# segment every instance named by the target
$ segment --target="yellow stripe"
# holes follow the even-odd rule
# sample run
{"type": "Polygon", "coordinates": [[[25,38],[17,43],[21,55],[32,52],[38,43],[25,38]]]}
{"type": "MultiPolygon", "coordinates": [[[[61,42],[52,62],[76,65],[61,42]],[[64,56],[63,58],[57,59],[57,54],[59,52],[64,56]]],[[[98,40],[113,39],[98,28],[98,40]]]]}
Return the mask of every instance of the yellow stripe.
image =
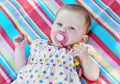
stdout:
{"type": "MultiPolygon", "coordinates": [[[[26,15],[35,26],[44,36],[48,38],[45,33],[40,29],[42,28],[39,28],[36,24],[31,18],[32,17],[28,17],[30,16],[26,13],[21,5],[19,5],[19,4],[16,0],[16,2],[20,7],[21,9],[26,15]]],[[[34,8],[33,7],[33,9],[34,9],[34,8]]],[[[31,41],[31,40],[30,39],[30,41],[31,41]]]]}
{"type": "Polygon", "coordinates": [[[5,56],[4,57],[15,70],[16,70],[16,68],[14,60],[13,61],[12,56],[9,55],[9,54],[4,47],[4,45],[3,47],[0,43],[0,49],[1,53],[5,56]]]}
{"type": "Polygon", "coordinates": [[[36,24],[31,18],[30,16],[29,18],[29,16],[24,10],[22,6],[20,5],[19,4],[17,1],[16,2],[20,7],[21,9],[26,15],[35,26],[44,36],[48,38],[45,33],[40,29],[42,28],[39,28],[36,24]]]}
{"type": "MultiPolygon", "coordinates": [[[[8,13],[10,17],[11,17],[18,28],[22,33],[26,34],[30,42],[33,40],[29,35],[27,32],[25,32],[21,25],[19,23],[13,15],[7,8],[7,7],[2,4],[0,4],[2,7],[3,9],[4,7],[4,9],[7,13],[7,15],[8,13]]],[[[29,18],[36,27],[37,29],[41,31],[41,33],[47,37],[39,28],[32,20],[26,13],[27,17],[29,17],[29,18]]],[[[25,12],[21,6],[20,6],[22,11],[24,11],[25,12]]]]}
{"type": "Polygon", "coordinates": [[[109,28],[107,29],[114,33],[114,35],[118,38],[120,38],[120,34],[119,34],[110,26],[104,21],[103,21],[101,17],[98,16],[100,15],[98,15],[93,11],[95,10],[93,10],[85,3],[84,2],[84,1],[79,0],[79,2],[87,8],[96,18],[98,18],[99,21],[107,27],[105,28],[109,28]]]}
{"type": "Polygon", "coordinates": [[[46,4],[44,5],[47,5],[48,9],[49,8],[55,15],[57,11],[54,7],[50,2],[50,0],[44,0],[42,1],[46,4]]]}
{"type": "Polygon", "coordinates": [[[98,53],[96,53],[98,52],[94,50],[93,52],[92,50],[93,56],[97,62],[98,62],[104,67],[105,67],[106,70],[109,71],[110,74],[118,81],[120,81],[120,74],[119,76],[120,73],[118,72],[105,61],[103,57],[102,59],[102,56],[98,53]]]}
{"type": "Polygon", "coordinates": [[[11,18],[11,20],[12,18],[14,22],[18,28],[21,32],[27,35],[29,40],[32,41],[32,38],[28,36],[30,35],[26,34],[28,33],[24,31],[21,26],[16,19],[15,17],[14,19],[14,17],[10,11],[6,8],[6,5],[5,7],[2,3],[1,5],[7,13],[7,15],[8,13],[11,18]]]}

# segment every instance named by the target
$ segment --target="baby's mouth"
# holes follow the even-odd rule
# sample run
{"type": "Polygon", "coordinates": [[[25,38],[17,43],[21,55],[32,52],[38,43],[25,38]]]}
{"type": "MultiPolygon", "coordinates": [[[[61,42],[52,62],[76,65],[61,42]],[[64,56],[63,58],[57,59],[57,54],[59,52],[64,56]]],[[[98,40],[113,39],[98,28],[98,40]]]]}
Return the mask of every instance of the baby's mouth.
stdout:
{"type": "Polygon", "coordinates": [[[65,44],[68,40],[68,36],[67,32],[56,31],[55,33],[55,37],[54,38],[56,43],[61,44],[59,45],[65,46],[65,44]]]}

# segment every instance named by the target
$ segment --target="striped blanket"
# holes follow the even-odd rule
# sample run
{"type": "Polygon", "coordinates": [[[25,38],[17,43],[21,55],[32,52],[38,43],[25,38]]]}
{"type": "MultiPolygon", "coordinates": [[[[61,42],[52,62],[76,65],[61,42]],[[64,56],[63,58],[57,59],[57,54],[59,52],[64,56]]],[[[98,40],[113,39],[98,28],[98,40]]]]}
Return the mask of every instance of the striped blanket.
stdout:
{"type": "Polygon", "coordinates": [[[25,49],[26,49],[26,54],[28,57],[29,53],[29,46],[32,40],[39,38],[49,39],[49,33],[51,29],[52,24],[55,18],[56,11],[64,4],[72,3],[73,4],[80,4],[86,8],[89,12],[91,17],[92,23],[91,30],[89,34],[89,44],[93,45],[95,49],[94,55],[93,57],[100,68],[100,74],[99,79],[93,82],[90,81],[83,77],[79,80],[84,84],[120,84],[120,0],[0,0],[0,84],[9,84],[14,80],[16,79],[16,69],[14,59],[14,48],[13,41],[14,37],[22,33],[26,34],[28,37],[29,41],[25,49]]]}

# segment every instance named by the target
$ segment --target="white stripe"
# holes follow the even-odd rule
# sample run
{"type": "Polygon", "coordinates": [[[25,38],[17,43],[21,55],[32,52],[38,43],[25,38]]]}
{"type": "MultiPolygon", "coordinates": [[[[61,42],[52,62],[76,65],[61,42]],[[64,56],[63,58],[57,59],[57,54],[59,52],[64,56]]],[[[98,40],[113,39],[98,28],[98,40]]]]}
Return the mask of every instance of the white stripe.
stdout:
{"type": "Polygon", "coordinates": [[[120,73],[120,68],[119,64],[118,64],[109,56],[108,55],[104,50],[103,52],[103,48],[102,50],[99,45],[95,43],[95,42],[90,36],[89,39],[89,44],[91,44],[98,52],[104,59],[105,60],[106,60],[109,65],[113,68],[116,70],[114,71],[118,71],[116,72],[120,73]]]}
{"type": "MultiPolygon", "coordinates": [[[[51,29],[52,25],[49,21],[44,15],[38,8],[34,3],[32,0],[28,0],[28,1],[33,7],[37,12],[45,21],[49,26],[51,29]]],[[[42,23],[42,22],[41,21],[41,23],[42,23]]]]}
{"type": "Polygon", "coordinates": [[[60,7],[56,1],[54,0],[50,0],[52,1],[49,1],[54,7],[57,11],[60,7]]]}
{"type": "MultiPolygon", "coordinates": [[[[30,28],[28,29],[32,29],[31,30],[37,37],[41,38],[32,28],[28,23],[23,16],[22,14],[21,16],[21,14],[15,6],[9,1],[9,3],[16,11],[16,13],[18,13],[20,17],[19,19],[15,19],[17,20],[21,19],[23,22],[24,20],[24,23],[30,28]]],[[[29,17],[28,14],[27,17],[29,17]]],[[[17,3],[17,2],[16,1],[16,3],[17,3]]],[[[13,16],[14,16],[14,15],[13,14],[13,16]]],[[[13,21],[14,21],[14,20],[13,19],[13,21]]],[[[19,21],[18,20],[18,22],[19,22],[19,21]]],[[[20,24],[19,23],[19,25],[20,25],[20,24]]],[[[18,26],[18,28],[19,28],[19,27],[18,26]]]]}
{"type": "MultiPolygon", "coordinates": [[[[104,66],[102,66],[98,61],[99,64],[98,65],[103,72],[107,74],[106,75],[109,79],[110,77],[110,81],[111,80],[115,83],[116,83],[118,82],[114,79],[112,77],[108,71],[107,72],[104,66]]],[[[94,58],[93,58],[94,60],[96,59],[94,58]]],[[[97,61],[96,60],[96,62],[97,62],[97,61]]]]}
{"type": "Polygon", "coordinates": [[[102,78],[98,78],[98,79],[101,83],[102,84],[107,84],[102,78]]]}
{"type": "Polygon", "coordinates": [[[4,63],[11,73],[12,74],[13,74],[15,78],[16,75],[14,71],[13,73],[13,71],[6,62],[2,57],[0,54],[0,57],[3,63],[4,63]]]}
{"type": "Polygon", "coordinates": [[[8,44],[5,40],[1,35],[0,33],[0,42],[2,45],[6,45],[3,47],[9,52],[10,58],[11,56],[13,60],[14,58],[14,51],[13,50],[8,44]]]}
{"type": "Polygon", "coordinates": [[[4,70],[3,72],[1,68],[0,67],[0,72],[2,76],[6,81],[8,84],[10,83],[10,80],[9,79],[4,72],[4,70]]]}
{"type": "MultiPolygon", "coordinates": [[[[119,28],[119,22],[118,22],[114,19],[113,19],[111,15],[108,14],[105,10],[98,6],[98,4],[93,1],[93,4],[98,8],[100,8],[98,9],[102,12],[101,13],[100,12],[98,16],[98,13],[96,18],[100,18],[98,17],[102,18],[101,15],[103,13],[111,19],[113,20],[110,20],[114,22],[114,24],[116,24],[119,28]]],[[[118,15],[115,16],[120,17],[118,15]]],[[[110,10],[111,10],[111,9],[110,8],[110,10]]],[[[104,21],[104,20],[103,19],[103,21],[104,21]]],[[[100,22],[101,22],[101,21],[100,20],[100,22]]],[[[108,24],[108,23],[107,22],[107,24],[108,24]]]]}
{"type": "Polygon", "coordinates": [[[116,0],[117,1],[120,5],[120,0],[116,0]]]}

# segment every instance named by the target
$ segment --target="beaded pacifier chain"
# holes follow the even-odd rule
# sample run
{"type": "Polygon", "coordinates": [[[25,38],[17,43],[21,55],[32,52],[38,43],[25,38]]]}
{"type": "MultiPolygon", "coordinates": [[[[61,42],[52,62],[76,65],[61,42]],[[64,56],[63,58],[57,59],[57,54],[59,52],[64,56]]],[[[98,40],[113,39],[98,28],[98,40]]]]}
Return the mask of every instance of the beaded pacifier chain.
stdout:
{"type": "MultiPolygon", "coordinates": [[[[73,56],[73,60],[76,67],[76,71],[77,71],[79,77],[81,77],[82,73],[82,69],[80,64],[80,60],[79,56],[73,56]]],[[[75,48],[73,47],[77,44],[73,44],[75,45],[71,46],[71,48],[75,48]]]]}

